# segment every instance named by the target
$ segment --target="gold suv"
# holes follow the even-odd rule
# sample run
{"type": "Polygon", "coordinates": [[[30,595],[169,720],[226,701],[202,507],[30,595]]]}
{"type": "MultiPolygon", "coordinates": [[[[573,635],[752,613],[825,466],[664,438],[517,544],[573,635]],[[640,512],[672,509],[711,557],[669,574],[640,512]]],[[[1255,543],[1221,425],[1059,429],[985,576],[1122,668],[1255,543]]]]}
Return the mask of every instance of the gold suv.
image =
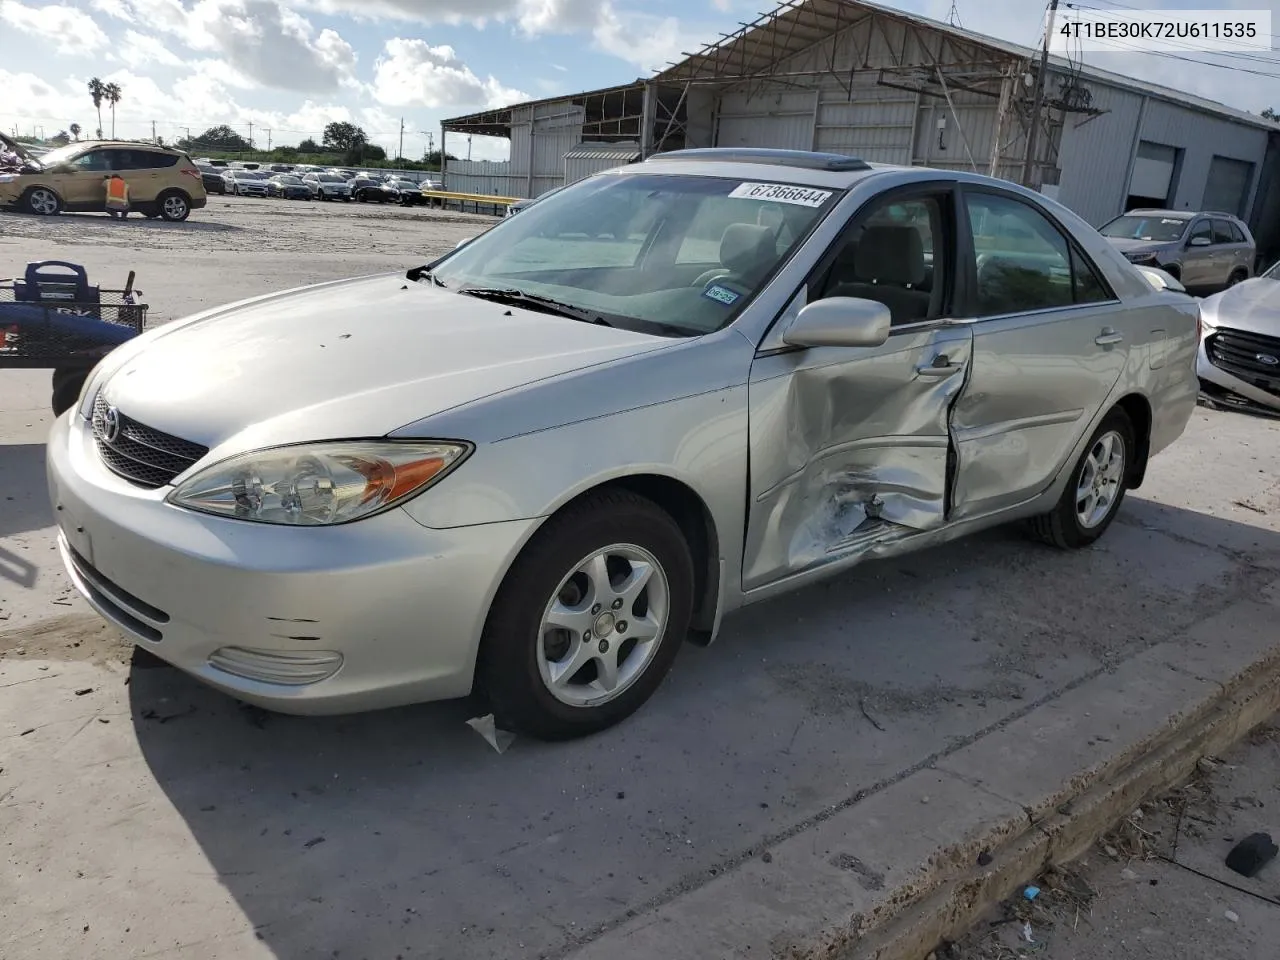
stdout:
{"type": "Polygon", "coordinates": [[[204,207],[208,199],[200,172],[185,152],[151,144],[122,141],[77,141],[36,158],[6,137],[6,145],[20,156],[22,163],[19,172],[0,172],[0,207],[12,207],[34,214],[51,215],[61,212],[96,212],[105,211],[105,177],[118,173],[128,184],[130,209],[150,218],[158,217],[171,221],[185,221],[192,209],[204,207]]]}

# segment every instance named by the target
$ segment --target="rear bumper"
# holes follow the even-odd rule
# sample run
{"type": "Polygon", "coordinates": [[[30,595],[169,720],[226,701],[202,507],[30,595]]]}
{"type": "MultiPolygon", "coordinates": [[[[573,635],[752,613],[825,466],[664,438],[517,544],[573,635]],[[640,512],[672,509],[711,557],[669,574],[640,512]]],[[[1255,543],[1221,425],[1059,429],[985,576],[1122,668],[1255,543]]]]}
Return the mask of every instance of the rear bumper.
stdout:
{"type": "Polygon", "coordinates": [[[192,197],[190,201],[190,205],[192,209],[197,209],[204,208],[207,204],[207,196],[205,197],[192,197]]]}

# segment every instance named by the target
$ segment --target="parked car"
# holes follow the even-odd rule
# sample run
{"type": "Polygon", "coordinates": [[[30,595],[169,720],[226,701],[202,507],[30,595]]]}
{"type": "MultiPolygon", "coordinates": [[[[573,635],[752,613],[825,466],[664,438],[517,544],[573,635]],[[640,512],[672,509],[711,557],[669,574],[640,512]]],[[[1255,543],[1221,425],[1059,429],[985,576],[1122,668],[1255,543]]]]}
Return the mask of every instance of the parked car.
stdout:
{"type": "Polygon", "coordinates": [[[128,185],[131,208],[150,218],[158,217],[172,221],[184,221],[193,209],[205,207],[208,198],[201,172],[185,152],[167,147],[123,141],[77,141],[35,158],[17,141],[7,141],[25,162],[23,173],[0,175],[0,205],[39,215],[53,215],[62,212],[105,212],[105,177],[117,173],[128,185]]]}
{"type": "Polygon", "coordinates": [[[1200,303],[1203,332],[1197,367],[1203,397],[1212,405],[1238,408],[1280,417],[1280,262],[1261,274],[1205,299],[1200,303]]]}
{"type": "Polygon", "coordinates": [[[280,197],[286,199],[295,199],[310,200],[314,198],[315,192],[311,185],[304,182],[302,178],[287,174],[277,174],[267,180],[268,194],[273,197],[280,197]]]}
{"type": "Polygon", "coordinates": [[[1137,209],[1113,219],[1099,229],[1132,263],[1160,268],[1180,280],[1188,289],[1203,290],[1229,287],[1251,277],[1256,256],[1256,243],[1246,224],[1228,213],[1137,209]]]}
{"type": "Polygon", "coordinates": [[[230,169],[224,175],[227,192],[237,196],[264,197],[269,196],[269,187],[266,179],[259,172],[240,169],[230,169]]]}
{"type": "Polygon", "coordinates": [[[294,165],[282,163],[275,163],[268,165],[267,170],[272,173],[292,173],[295,169],[294,165]]]}
{"type": "Polygon", "coordinates": [[[400,191],[392,186],[379,180],[370,178],[357,178],[351,181],[353,199],[362,202],[387,202],[398,203],[400,199],[400,191]]]}
{"type": "Polygon", "coordinates": [[[534,204],[561,191],[565,187],[558,187],[546,192],[535,198],[526,198],[518,200],[509,205],[504,216],[511,217],[527,209],[534,204]]]}
{"type": "Polygon", "coordinates": [[[400,203],[406,206],[425,204],[426,198],[422,195],[423,185],[417,182],[403,178],[391,177],[385,183],[399,193],[398,199],[400,203]]]}
{"type": "Polygon", "coordinates": [[[290,713],[345,712],[483,692],[501,728],[554,739],[598,731],[634,712],[658,687],[687,635],[711,643],[726,613],[879,557],[894,557],[1005,522],[1028,519],[1036,535],[1060,548],[1085,548],[1103,535],[1155,456],[1181,435],[1195,407],[1199,307],[1189,295],[1159,289],[1086,223],[1056,202],[1005,181],[960,171],[871,165],[852,158],[790,150],[677,150],[582,180],[423,267],[248,300],[161,326],[120,347],[96,368],[76,408],[55,421],[46,453],[61,554],[71,578],[93,607],[147,650],[238,699],[290,713]]]}
{"type": "Polygon", "coordinates": [[[201,174],[202,182],[208,194],[225,194],[227,189],[224,177],[224,171],[216,167],[196,164],[201,174]]]}
{"type": "Polygon", "coordinates": [[[319,173],[317,174],[309,174],[303,178],[304,183],[311,185],[317,200],[344,200],[349,201],[351,197],[351,185],[343,178],[333,173],[319,173]]]}

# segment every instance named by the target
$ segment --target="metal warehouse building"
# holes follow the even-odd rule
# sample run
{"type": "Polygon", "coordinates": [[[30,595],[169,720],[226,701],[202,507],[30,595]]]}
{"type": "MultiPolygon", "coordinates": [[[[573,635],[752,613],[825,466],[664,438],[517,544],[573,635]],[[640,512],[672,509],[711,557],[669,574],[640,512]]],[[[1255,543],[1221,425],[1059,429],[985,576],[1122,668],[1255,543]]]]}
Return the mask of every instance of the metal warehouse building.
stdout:
{"type": "Polygon", "coordinates": [[[1034,156],[1023,174],[1041,52],[863,0],[785,0],[779,6],[651,78],[602,90],[520,104],[445,121],[441,131],[456,152],[459,134],[510,138],[510,161],[449,161],[446,188],[465,192],[529,197],[602,169],[671,149],[712,146],[758,146],[833,151],[879,162],[972,170],[1026,183],[1061,201],[1095,226],[1136,205],[1231,211],[1249,222],[1264,253],[1275,256],[1280,238],[1280,126],[1243,110],[1050,56],[1034,156]]]}

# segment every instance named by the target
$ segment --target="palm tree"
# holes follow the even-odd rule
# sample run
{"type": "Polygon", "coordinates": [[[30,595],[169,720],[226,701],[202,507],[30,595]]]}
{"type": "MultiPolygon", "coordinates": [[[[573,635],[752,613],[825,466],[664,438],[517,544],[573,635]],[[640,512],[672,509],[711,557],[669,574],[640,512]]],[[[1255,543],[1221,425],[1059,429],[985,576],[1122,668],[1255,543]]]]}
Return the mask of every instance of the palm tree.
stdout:
{"type": "Polygon", "coordinates": [[[101,105],[105,97],[106,86],[99,78],[95,77],[89,80],[87,85],[93,103],[97,111],[98,121],[97,135],[100,140],[102,135],[101,105]]]}
{"type": "Polygon", "coordinates": [[[112,122],[112,138],[115,139],[115,110],[122,97],[122,92],[121,87],[117,84],[113,82],[105,84],[103,97],[109,102],[111,108],[112,122]]]}

